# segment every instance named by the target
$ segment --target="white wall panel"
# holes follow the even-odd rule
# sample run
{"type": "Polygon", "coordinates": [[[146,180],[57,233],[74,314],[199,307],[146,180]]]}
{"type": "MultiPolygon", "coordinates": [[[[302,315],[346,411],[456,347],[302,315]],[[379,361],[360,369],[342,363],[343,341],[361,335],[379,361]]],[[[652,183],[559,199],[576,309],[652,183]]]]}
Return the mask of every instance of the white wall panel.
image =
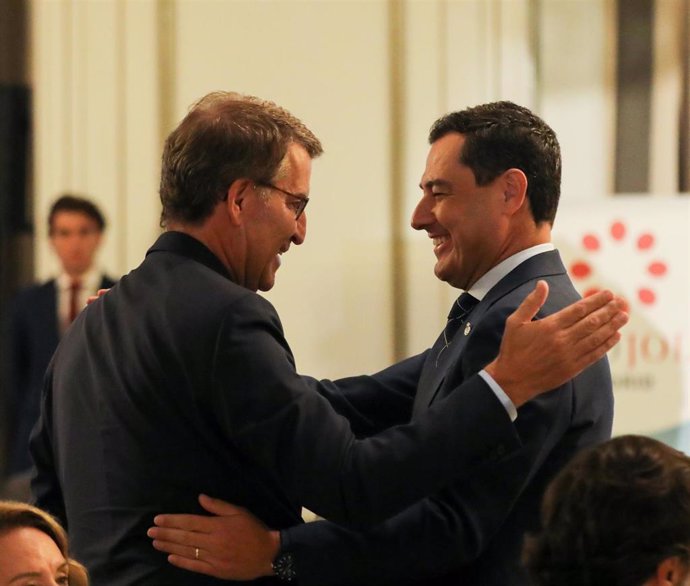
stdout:
{"type": "Polygon", "coordinates": [[[158,193],[161,153],[160,105],[158,43],[161,32],[157,2],[121,2],[123,12],[126,36],[122,52],[123,58],[120,75],[123,85],[120,118],[124,118],[120,137],[121,153],[118,164],[121,170],[121,180],[118,184],[124,195],[121,202],[120,216],[127,235],[121,245],[124,272],[138,265],[144,257],[145,252],[160,232],[159,219],[161,206],[158,193]]]}
{"type": "Polygon", "coordinates": [[[36,260],[37,278],[46,278],[59,270],[45,236],[46,216],[52,201],[64,191],[87,195],[103,209],[109,224],[98,262],[112,275],[122,274],[140,262],[148,245],[157,232],[158,205],[156,189],[160,154],[157,83],[156,2],[122,2],[103,0],[97,2],[38,0],[32,6],[32,75],[34,86],[35,186],[36,260]]]}
{"type": "Polygon", "coordinates": [[[365,1],[284,2],[279,0],[222,2],[190,0],[177,2],[176,24],[177,62],[176,88],[178,120],[191,102],[210,91],[220,89],[240,91],[272,99],[303,119],[324,142],[325,155],[315,163],[308,217],[309,231],[305,246],[291,248],[279,272],[276,287],[267,295],[278,309],[301,370],[312,374],[330,376],[369,371],[385,366],[392,360],[392,338],[389,194],[388,31],[387,2],[379,0],[365,1]]]}
{"type": "Polygon", "coordinates": [[[654,54],[650,140],[650,191],[659,194],[670,194],[678,191],[679,157],[668,155],[678,149],[680,142],[680,131],[679,122],[682,105],[683,61],[683,40],[681,35],[684,31],[682,24],[686,9],[684,0],[664,0],[655,4],[654,54]]]}
{"type": "Polygon", "coordinates": [[[615,87],[614,72],[615,41],[611,34],[614,29],[615,5],[611,0],[545,0],[540,3],[539,22],[540,46],[539,113],[557,133],[561,147],[563,162],[562,193],[565,198],[579,198],[604,197],[613,190],[614,118],[615,87]]]}

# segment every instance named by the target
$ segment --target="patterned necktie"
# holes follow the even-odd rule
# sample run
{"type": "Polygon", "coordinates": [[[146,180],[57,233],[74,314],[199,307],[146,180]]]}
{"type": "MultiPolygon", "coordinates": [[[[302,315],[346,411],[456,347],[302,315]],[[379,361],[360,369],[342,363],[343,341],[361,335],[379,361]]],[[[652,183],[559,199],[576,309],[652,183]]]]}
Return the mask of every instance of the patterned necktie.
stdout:
{"type": "Polygon", "coordinates": [[[441,347],[437,353],[435,365],[439,366],[441,357],[452,342],[453,338],[459,329],[464,323],[469,314],[479,301],[474,297],[465,291],[454,303],[448,315],[447,323],[443,332],[440,338],[441,347]]]}
{"type": "Polygon", "coordinates": [[[78,307],[79,305],[78,301],[79,293],[81,288],[81,284],[79,280],[73,280],[70,286],[69,313],[68,324],[71,324],[79,313],[78,307]]]}

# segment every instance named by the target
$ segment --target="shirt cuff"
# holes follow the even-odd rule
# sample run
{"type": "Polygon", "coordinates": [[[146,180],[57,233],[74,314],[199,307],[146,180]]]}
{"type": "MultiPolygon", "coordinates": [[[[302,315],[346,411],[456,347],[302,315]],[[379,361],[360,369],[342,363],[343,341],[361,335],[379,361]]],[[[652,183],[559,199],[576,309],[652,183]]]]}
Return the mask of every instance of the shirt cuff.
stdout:
{"type": "Polygon", "coordinates": [[[505,409],[513,423],[516,420],[518,415],[517,410],[513,402],[488,372],[483,369],[478,374],[484,380],[494,393],[505,409]]]}

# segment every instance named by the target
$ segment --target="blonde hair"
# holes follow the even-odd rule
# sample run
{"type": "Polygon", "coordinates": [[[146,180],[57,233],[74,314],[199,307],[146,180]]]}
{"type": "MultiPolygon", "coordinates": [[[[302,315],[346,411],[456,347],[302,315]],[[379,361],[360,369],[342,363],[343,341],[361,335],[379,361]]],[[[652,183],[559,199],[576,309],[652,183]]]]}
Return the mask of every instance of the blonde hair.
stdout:
{"type": "Polygon", "coordinates": [[[0,501],[0,535],[12,530],[22,528],[34,528],[48,535],[55,543],[68,564],[69,586],[88,586],[89,582],[86,568],[78,562],[69,558],[68,541],[66,532],[55,518],[38,508],[25,503],[12,501],[0,501]]]}

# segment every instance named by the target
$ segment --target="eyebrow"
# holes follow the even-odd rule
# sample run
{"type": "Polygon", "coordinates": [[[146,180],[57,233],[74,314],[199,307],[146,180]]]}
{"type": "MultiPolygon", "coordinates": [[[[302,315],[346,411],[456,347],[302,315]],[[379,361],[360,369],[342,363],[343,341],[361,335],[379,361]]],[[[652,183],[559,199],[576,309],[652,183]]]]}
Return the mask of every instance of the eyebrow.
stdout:
{"type": "Polygon", "coordinates": [[[14,576],[14,577],[9,580],[9,584],[20,580],[24,578],[35,577],[40,577],[40,574],[37,572],[25,572],[27,573],[22,573],[14,576]]]}
{"type": "MultiPolygon", "coordinates": [[[[40,572],[26,572],[24,573],[18,574],[13,577],[9,580],[9,584],[11,584],[25,578],[33,578],[40,577],[40,572]]],[[[68,572],[69,568],[68,562],[64,562],[59,566],[57,567],[56,571],[63,571],[68,572]]]]}
{"type": "Polygon", "coordinates": [[[424,183],[420,183],[419,186],[422,189],[430,189],[434,187],[439,187],[450,188],[451,184],[449,181],[441,179],[434,179],[432,180],[428,180],[424,183]]]}

